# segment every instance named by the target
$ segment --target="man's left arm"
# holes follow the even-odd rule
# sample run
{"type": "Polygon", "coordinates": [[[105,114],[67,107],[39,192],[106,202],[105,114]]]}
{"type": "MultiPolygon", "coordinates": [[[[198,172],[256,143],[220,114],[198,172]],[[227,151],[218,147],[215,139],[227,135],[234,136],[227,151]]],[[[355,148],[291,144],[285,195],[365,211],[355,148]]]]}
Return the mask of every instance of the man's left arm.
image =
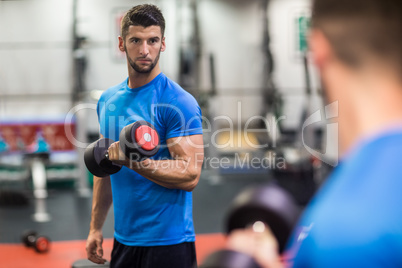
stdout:
{"type": "Polygon", "coordinates": [[[159,160],[147,159],[141,162],[129,161],[119,147],[119,142],[116,142],[111,145],[109,149],[109,158],[112,162],[123,164],[148,179],[164,187],[171,189],[179,189],[187,191],[192,191],[198,183],[200,177],[202,165],[204,157],[203,140],[203,135],[191,135],[172,138],[167,140],[167,145],[172,158],[168,160],[159,160]]]}

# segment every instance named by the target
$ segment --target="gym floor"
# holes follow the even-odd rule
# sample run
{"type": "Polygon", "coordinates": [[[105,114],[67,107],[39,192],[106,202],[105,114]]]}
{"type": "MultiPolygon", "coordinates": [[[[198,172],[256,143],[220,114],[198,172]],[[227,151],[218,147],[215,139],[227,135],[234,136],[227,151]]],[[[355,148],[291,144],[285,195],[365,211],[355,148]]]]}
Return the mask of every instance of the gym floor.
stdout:
{"type": "MultiPolygon", "coordinates": [[[[32,218],[35,208],[35,200],[30,193],[28,205],[22,206],[0,206],[0,253],[1,267],[13,268],[18,267],[70,267],[74,261],[85,258],[85,240],[88,234],[91,208],[91,198],[80,197],[74,189],[52,189],[48,191],[49,196],[46,201],[47,210],[51,216],[51,221],[44,223],[34,222],[32,218]],[[50,252],[43,254],[38,254],[32,249],[24,247],[21,243],[21,234],[26,230],[34,230],[41,234],[49,237],[52,242],[50,252]]],[[[273,177],[270,172],[260,172],[237,174],[221,174],[208,170],[203,170],[199,184],[193,192],[194,223],[197,236],[196,247],[197,251],[198,263],[202,263],[203,258],[220,247],[224,244],[223,225],[226,211],[230,203],[239,192],[248,186],[270,182],[273,177]]],[[[103,229],[105,239],[104,248],[106,258],[110,258],[113,234],[113,209],[108,216],[103,229]]],[[[291,187],[289,181],[284,183],[291,188],[306,184],[299,178],[295,178],[291,187]]]]}

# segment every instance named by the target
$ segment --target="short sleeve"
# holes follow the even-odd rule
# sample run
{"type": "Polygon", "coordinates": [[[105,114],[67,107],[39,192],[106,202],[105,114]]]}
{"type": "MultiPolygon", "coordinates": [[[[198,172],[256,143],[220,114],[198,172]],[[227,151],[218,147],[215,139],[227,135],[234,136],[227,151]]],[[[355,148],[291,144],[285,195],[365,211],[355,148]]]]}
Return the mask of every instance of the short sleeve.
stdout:
{"type": "Polygon", "coordinates": [[[101,114],[104,104],[103,98],[102,97],[98,100],[97,105],[97,109],[96,107],[98,121],[99,125],[99,133],[104,136],[105,136],[105,131],[103,126],[104,124],[105,123],[101,121],[102,116],[101,115],[101,114]]]}
{"type": "Polygon", "coordinates": [[[202,115],[201,110],[196,100],[190,94],[186,95],[182,94],[184,95],[179,96],[175,101],[169,104],[163,109],[166,127],[166,139],[183,136],[188,136],[193,135],[202,134],[202,115]]]}

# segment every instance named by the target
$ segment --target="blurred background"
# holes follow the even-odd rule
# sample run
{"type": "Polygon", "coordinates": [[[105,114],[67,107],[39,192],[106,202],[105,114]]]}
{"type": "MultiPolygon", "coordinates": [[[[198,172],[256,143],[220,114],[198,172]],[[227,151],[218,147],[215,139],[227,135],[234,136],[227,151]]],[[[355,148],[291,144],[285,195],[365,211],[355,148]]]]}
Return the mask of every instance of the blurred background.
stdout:
{"type": "MultiPolygon", "coordinates": [[[[337,162],[337,129],[332,117],[327,115],[317,72],[311,64],[306,38],[310,24],[310,0],[163,0],[157,1],[93,0],[0,0],[0,244],[15,251],[23,247],[20,242],[23,231],[31,229],[48,236],[56,244],[60,241],[85,241],[89,228],[92,179],[83,162],[83,155],[86,145],[98,138],[97,101],[104,90],[123,81],[127,76],[126,56],[117,49],[120,21],[125,11],[137,4],[152,3],[160,7],[166,19],[166,51],[161,54],[160,65],[163,72],[195,97],[202,108],[204,128],[205,157],[200,183],[194,191],[194,221],[197,234],[221,234],[226,209],[234,197],[243,189],[251,185],[275,181],[289,191],[302,209],[337,162]]],[[[53,267],[70,267],[73,259],[85,258],[85,242],[62,249],[67,253],[62,257],[53,255],[52,251],[41,256],[41,267],[64,258],[65,263],[53,267]]],[[[113,238],[113,211],[111,211],[104,227],[105,238],[113,238]]],[[[29,267],[9,259],[5,267],[29,267]]],[[[205,240],[205,248],[211,250],[212,240],[205,240]]],[[[0,249],[0,257],[14,258],[0,249]]],[[[34,258],[31,251],[23,252],[34,258]]]]}

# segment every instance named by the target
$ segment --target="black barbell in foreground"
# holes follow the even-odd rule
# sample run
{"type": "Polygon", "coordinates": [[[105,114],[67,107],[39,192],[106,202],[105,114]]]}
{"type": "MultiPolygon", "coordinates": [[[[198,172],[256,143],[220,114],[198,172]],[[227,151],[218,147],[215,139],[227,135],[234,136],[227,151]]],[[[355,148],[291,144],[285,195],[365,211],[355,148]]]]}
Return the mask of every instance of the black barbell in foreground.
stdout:
{"type": "MultiPolygon", "coordinates": [[[[160,141],[159,136],[153,125],[145,121],[141,120],[124,127],[120,134],[120,148],[131,161],[141,161],[154,155],[158,152],[160,145],[160,141]]],[[[88,170],[94,175],[100,177],[105,177],[118,172],[122,167],[122,165],[116,164],[109,160],[108,153],[108,149],[114,141],[107,138],[101,138],[88,146],[85,151],[84,156],[84,161],[88,170]]]]}
{"type": "Polygon", "coordinates": [[[221,250],[210,254],[200,267],[201,268],[262,268],[256,261],[253,257],[247,254],[231,250],[221,250]]]}
{"type": "Polygon", "coordinates": [[[279,243],[279,251],[282,253],[292,230],[299,216],[299,210],[293,198],[286,190],[275,184],[270,184],[266,185],[249,188],[242,192],[236,197],[228,211],[225,224],[226,231],[228,234],[235,229],[243,229],[252,226],[257,222],[263,222],[269,227],[279,243]]]}
{"type": "MultiPolygon", "coordinates": [[[[254,231],[263,230],[265,225],[268,226],[278,242],[280,254],[283,252],[292,230],[296,223],[299,215],[299,210],[292,196],[286,191],[276,184],[268,184],[268,185],[249,188],[239,194],[235,199],[229,209],[226,218],[225,225],[225,229],[228,235],[235,229],[243,229],[252,227],[254,231]]],[[[260,267],[252,257],[246,254],[230,250],[221,250],[210,255],[200,267],[203,268],[249,268],[260,267]]]]}

